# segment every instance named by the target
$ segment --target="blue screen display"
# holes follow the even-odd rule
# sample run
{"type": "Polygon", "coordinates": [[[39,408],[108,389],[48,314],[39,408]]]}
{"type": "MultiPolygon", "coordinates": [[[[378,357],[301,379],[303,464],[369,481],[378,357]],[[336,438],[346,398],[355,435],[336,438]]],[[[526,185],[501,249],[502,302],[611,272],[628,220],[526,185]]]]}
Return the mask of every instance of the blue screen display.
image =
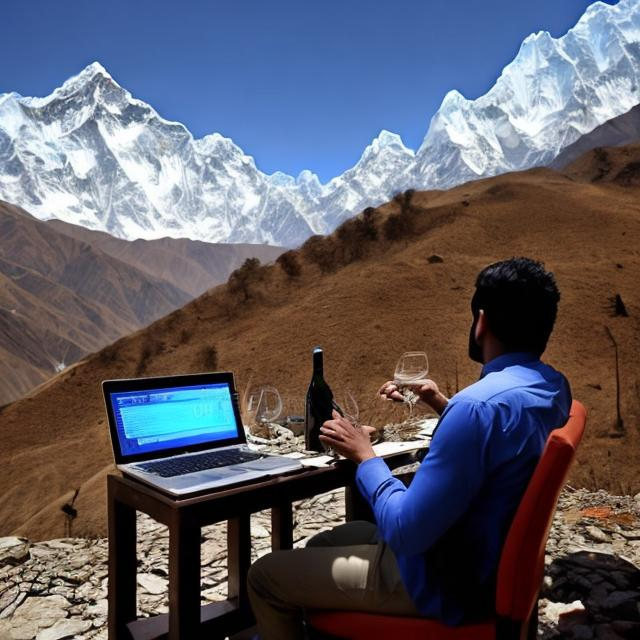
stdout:
{"type": "Polygon", "coordinates": [[[229,386],[225,383],[213,384],[137,391],[113,392],[110,397],[122,454],[126,456],[159,451],[211,441],[218,441],[239,437],[229,386]]]}

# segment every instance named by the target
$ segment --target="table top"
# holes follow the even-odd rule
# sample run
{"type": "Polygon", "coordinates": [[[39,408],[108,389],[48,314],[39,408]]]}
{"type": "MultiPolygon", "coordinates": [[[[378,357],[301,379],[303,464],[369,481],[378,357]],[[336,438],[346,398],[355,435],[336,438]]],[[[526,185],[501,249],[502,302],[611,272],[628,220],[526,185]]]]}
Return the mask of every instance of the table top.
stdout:
{"type": "MultiPolygon", "coordinates": [[[[194,495],[183,497],[174,497],[133,478],[114,474],[108,477],[110,496],[150,515],[160,522],[167,522],[173,512],[179,510],[184,514],[188,513],[194,522],[208,522],[213,517],[231,518],[248,511],[254,512],[269,508],[275,504],[290,502],[352,484],[354,480],[356,465],[348,460],[338,460],[329,465],[318,467],[306,467],[297,471],[224,488],[213,489],[194,495]]],[[[416,462],[415,454],[420,449],[401,450],[384,457],[391,469],[416,462]]]]}

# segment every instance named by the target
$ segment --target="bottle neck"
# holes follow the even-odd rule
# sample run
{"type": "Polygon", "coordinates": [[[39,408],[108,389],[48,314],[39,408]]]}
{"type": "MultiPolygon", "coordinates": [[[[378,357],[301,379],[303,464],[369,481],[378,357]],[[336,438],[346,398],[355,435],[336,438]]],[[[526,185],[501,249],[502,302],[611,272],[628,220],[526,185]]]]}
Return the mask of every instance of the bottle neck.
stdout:
{"type": "Polygon", "coordinates": [[[313,378],[323,378],[323,351],[320,349],[315,349],[313,353],[313,378]]]}

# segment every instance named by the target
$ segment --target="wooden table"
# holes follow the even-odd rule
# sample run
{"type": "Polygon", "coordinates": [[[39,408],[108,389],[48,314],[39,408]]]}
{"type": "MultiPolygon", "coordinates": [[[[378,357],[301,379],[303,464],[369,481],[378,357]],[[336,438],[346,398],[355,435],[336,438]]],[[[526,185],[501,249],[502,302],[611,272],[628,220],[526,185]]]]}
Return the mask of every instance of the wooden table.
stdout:
{"type": "MultiPolygon", "coordinates": [[[[290,549],[293,544],[292,502],[342,487],[346,488],[346,520],[366,518],[370,513],[354,484],[355,465],[346,460],[325,468],[309,468],[296,473],[184,499],[176,499],[132,479],[115,475],[108,476],[108,529],[109,537],[108,624],[110,640],[166,638],[170,640],[221,639],[251,626],[254,622],[248,601],[246,579],[251,560],[250,514],[271,508],[272,532],[272,549],[290,549]],[[136,604],[136,511],[142,511],[169,528],[169,613],[148,618],[137,619],[136,604]],[[200,607],[201,575],[201,527],[228,520],[227,546],[228,550],[228,600],[200,607]]],[[[391,468],[410,463],[415,459],[410,451],[385,458],[391,468]]]]}

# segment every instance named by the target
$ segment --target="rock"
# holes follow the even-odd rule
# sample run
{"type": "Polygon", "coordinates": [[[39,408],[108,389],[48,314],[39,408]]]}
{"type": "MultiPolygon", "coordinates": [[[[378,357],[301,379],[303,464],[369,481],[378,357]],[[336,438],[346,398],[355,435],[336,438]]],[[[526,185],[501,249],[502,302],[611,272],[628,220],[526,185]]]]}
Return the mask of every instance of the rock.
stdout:
{"type": "Polygon", "coordinates": [[[7,565],[17,565],[22,563],[29,559],[30,555],[30,544],[28,540],[24,538],[14,537],[2,537],[0,540],[0,566],[7,565]]]}
{"type": "Polygon", "coordinates": [[[592,640],[594,637],[594,629],[590,626],[584,625],[576,625],[571,628],[571,636],[572,640],[592,640]]]}
{"type": "Polygon", "coordinates": [[[86,631],[92,626],[90,621],[76,618],[68,618],[57,622],[53,626],[43,630],[38,633],[35,640],[62,640],[66,638],[71,638],[86,631]]]}
{"type": "Polygon", "coordinates": [[[599,528],[595,526],[591,525],[586,527],[585,531],[588,537],[597,542],[603,543],[610,541],[609,537],[599,528]]]}
{"type": "Polygon", "coordinates": [[[20,593],[19,586],[16,585],[11,587],[4,590],[0,595],[0,618],[4,617],[2,614],[4,611],[6,609],[15,602],[20,593]]]}
{"type": "Polygon", "coordinates": [[[544,610],[544,616],[552,622],[557,625],[561,616],[571,614],[583,614],[585,610],[584,606],[581,601],[577,600],[571,603],[553,602],[548,602],[544,610]]]}
{"type": "Polygon", "coordinates": [[[17,608],[11,618],[0,620],[0,638],[9,638],[13,640],[33,640],[41,630],[52,626],[57,622],[66,618],[67,610],[72,606],[66,599],[58,595],[51,595],[44,597],[29,597],[17,608]]]}
{"type": "Polygon", "coordinates": [[[108,613],[108,603],[106,599],[101,599],[93,605],[86,607],[85,612],[85,616],[89,618],[93,618],[97,617],[102,618],[106,618],[108,613]]]}
{"type": "MultiPolygon", "coordinates": [[[[638,597],[632,597],[640,588],[640,500],[627,496],[611,496],[605,492],[567,489],[561,494],[546,548],[543,599],[540,603],[541,640],[640,640],[640,620],[637,611],[638,597]]],[[[107,540],[64,539],[29,544],[27,540],[14,538],[7,548],[14,548],[16,539],[28,546],[29,555],[20,564],[0,564],[0,639],[73,638],[80,640],[107,640],[107,540]],[[88,626],[80,632],[73,627],[80,621],[88,626]]],[[[144,616],[167,612],[168,529],[142,514],[138,514],[139,607],[144,616]]],[[[294,503],[295,548],[302,546],[310,536],[341,522],[344,512],[343,491],[334,491],[294,503]]],[[[212,602],[224,599],[227,590],[226,525],[218,524],[202,529],[202,600],[212,602]]],[[[269,512],[261,512],[253,518],[253,559],[270,552],[269,512]]]]}
{"type": "Polygon", "coordinates": [[[630,586],[630,579],[626,574],[621,571],[612,571],[609,575],[609,580],[611,580],[617,589],[622,590],[627,590],[630,586]]]}
{"type": "Polygon", "coordinates": [[[625,640],[624,637],[615,632],[611,625],[607,624],[601,624],[596,627],[596,636],[597,640],[625,640]]]}
{"type": "Polygon", "coordinates": [[[602,609],[616,619],[635,621],[640,621],[640,592],[636,591],[613,591],[602,603],[602,609]]]}
{"type": "Polygon", "coordinates": [[[211,541],[207,539],[202,545],[201,550],[201,566],[205,567],[209,565],[214,561],[222,556],[226,556],[226,547],[211,541]]]}
{"type": "Polygon", "coordinates": [[[439,263],[443,263],[444,261],[443,257],[437,254],[433,254],[427,258],[428,263],[433,264],[439,263]]]}
{"type": "Polygon", "coordinates": [[[269,538],[271,534],[264,526],[258,523],[251,523],[251,533],[253,537],[260,538],[269,538]]]}
{"type": "Polygon", "coordinates": [[[141,573],[143,574],[138,574],[137,579],[138,584],[148,593],[156,595],[167,593],[168,587],[168,581],[165,579],[150,573],[141,573]]]}
{"type": "Polygon", "coordinates": [[[611,625],[612,629],[617,633],[630,640],[640,638],[640,623],[636,622],[626,621],[614,621],[611,625]]]}

